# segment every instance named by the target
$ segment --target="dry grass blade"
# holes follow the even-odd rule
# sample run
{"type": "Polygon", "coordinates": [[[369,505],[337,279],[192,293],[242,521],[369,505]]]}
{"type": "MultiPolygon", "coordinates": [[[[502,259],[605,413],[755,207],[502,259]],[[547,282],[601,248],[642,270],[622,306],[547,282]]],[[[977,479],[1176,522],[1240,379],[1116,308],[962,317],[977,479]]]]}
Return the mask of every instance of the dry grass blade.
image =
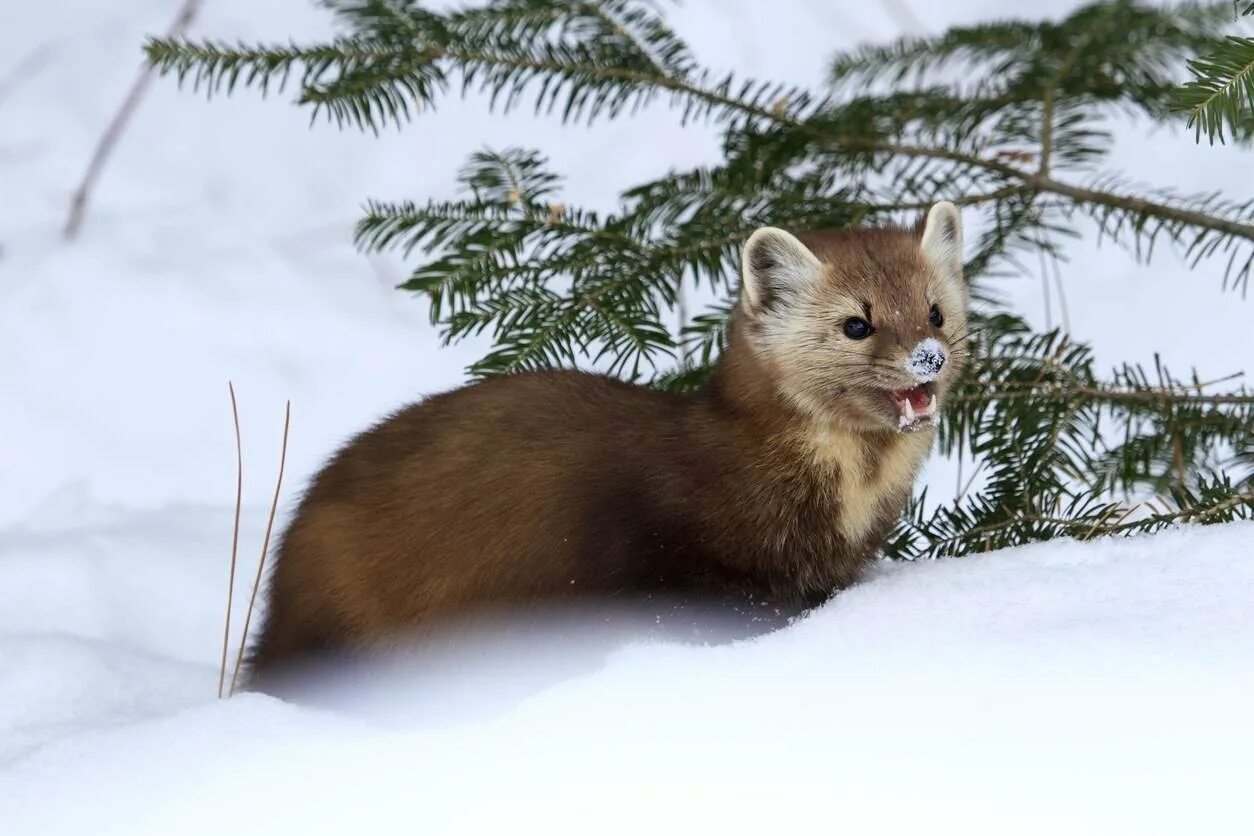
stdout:
{"type": "Polygon", "coordinates": [[[286,403],[280,463],[276,484],[264,537],[260,558],[247,609],[237,656],[228,694],[233,695],[236,690],[239,675],[242,668],[251,619],[262,578],[283,481],[290,425],[291,400],[286,403]]]}
{"type": "Polygon", "coordinates": [[[232,383],[228,381],[235,434],[237,458],[237,483],[229,576],[229,580],[218,687],[218,697],[222,698],[224,694],[225,678],[233,601],[233,593],[236,571],[242,500],[242,482],[243,474],[241,433],[235,391],[232,383]]]}

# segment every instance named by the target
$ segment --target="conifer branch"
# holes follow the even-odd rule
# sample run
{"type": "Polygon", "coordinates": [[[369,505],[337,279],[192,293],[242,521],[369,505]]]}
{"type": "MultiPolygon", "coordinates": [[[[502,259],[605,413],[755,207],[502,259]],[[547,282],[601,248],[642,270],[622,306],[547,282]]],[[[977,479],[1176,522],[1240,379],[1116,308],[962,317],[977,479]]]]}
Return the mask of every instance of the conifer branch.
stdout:
{"type": "MultiPolygon", "coordinates": [[[[300,100],[330,114],[339,123],[351,120],[375,130],[387,122],[407,119],[443,92],[449,80],[445,65],[465,75],[464,88],[479,79],[494,100],[504,93],[507,110],[530,80],[543,80],[535,105],[553,107],[562,84],[570,87],[562,118],[616,113],[629,102],[640,107],[658,93],[670,94],[687,116],[707,115],[740,129],[762,124],[795,131],[839,152],[869,151],[897,158],[922,158],[965,165],[1022,185],[1027,190],[1058,195],[1085,204],[1254,242],[1254,223],[1061,181],[1050,175],[1053,150],[1053,117],[1059,88],[1092,53],[1108,46],[1095,34],[1118,30],[1128,17],[1127,4],[1113,3],[1118,13],[1101,18],[1079,12],[1072,28],[1080,33],[1045,82],[1035,82],[1043,110],[1039,169],[1034,173],[990,157],[945,146],[867,138],[866,124],[849,126],[855,130],[841,133],[830,100],[768,84],[744,81],[737,89],[731,76],[713,82],[708,73],[688,71],[689,59],[675,40],[665,42],[677,57],[667,66],[652,55],[646,45],[621,24],[614,12],[636,15],[635,21],[648,20],[628,2],[580,2],[564,10],[578,9],[606,25],[610,37],[604,48],[576,48],[544,42],[528,48],[504,43],[488,49],[467,32],[458,37],[456,15],[440,20],[425,11],[420,17],[406,3],[367,2],[331,4],[353,19],[363,8],[395,21],[405,38],[384,40],[369,32],[322,47],[284,50],[150,40],[147,49],[150,61],[163,72],[173,72],[183,81],[191,72],[193,87],[231,89],[238,80],[266,89],[275,73],[284,81],[295,65],[305,66],[300,100]],[[613,37],[625,43],[628,51],[615,50],[613,37]],[[375,66],[392,71],[380,77],[375,66]]],[[[1004,51],[1015,37],[1037,46],[1042,37],[1028,28],[1005,25],[996,30],[996,50],[1004,51]]],[[[1179,44],[1198,44],[1214,13],[1199,15],[1192,28],[1176,26],[1179,44]]],[[[850,62],[835,73],[851,74],[859,62],[850,62]]],[[[537,0],[539,6],[554,10],[553,4],[537,0]]],[[[654,20],[652,28],[671,36],[654,20]]]]}
{"type": "MultiPolygon", "coordinates": [[[[991,278],[1017,269],[1024,254],[1056,259],[1082,217],[1144,261],[1164,239],[1196,265],[1225,255],[1224,284],[1244,288],[1254,267],[1254,201],[1146,188],[1104,170],[1114,140],[1103,123],[1112,112],[1163,125],[1177,119],[1174,91],[1186,61],[1219,45],[1232,18],[1228,3],[1152,5],[1125,0],[1092,1],[1059,21],[1001,21],[854,51],[833,61],[830,89],[820,93],[701,68],[651,4],[638,0],[497,0],[437,14],[410,0],[325,0],[348,32],[328,44],[279,47],[153,39],[146,49],[155,67],[211,94],[243,85],[271,91],[291,82],[314,116],[372,131],[409,120],[458,90],[483,92],[494,109],[508,112],[526,102],[565,121],[611,119],[661,100],[684,121],[702,120],[720,127],[724,154],[719,164],[671,172],[628,190],[610,213],[566,205],[558,178],[540,152],[517,148],[473,152],[459,177],[461,194],[445,201],[368,203],[355,240],[367,253],[395,249],[419,261],[403,288],[428,295],[432,319],[447,342],[487,333],[493,347],[468,370],[476,376],[587,363],[621,376],[677,391],[703,385],[723,350],[736,287],[738,246],[758,225],[804,230],[913,219],[940,198],[951,199],[985,221],[966,266],[980,309],[951,349],[970,362],[950,396],[937,438],[941,451],[973,457],[982,480],[937,509],[915,500],[884,552],[895,557],[954,555],[1062,536],[1084,539],[1254,516],[1254,394],[1127,365],[1099,375],[1090,349],[1056,332],[1036,333],[1003,307],[991,278]],[[673,334],[670,316],[688,283],[711,287],[719,301],[673,334]]],[[[1254,136],[1254,119],[1240,115],[1238,137],[1254,136]]]]}
{"type": "Polygon", "coordinates": [[[1132,403],[1152,404],[1219,405],[1231,405],[1254,406],[1254,394],[1228,393],[1209,395],[1194,393],[1177,389],[1153,389],[1147,390],[1124,388],[1113,386],[1061,386],[1043,383],[1028,383],[1002,382],[982,395],[955,395],[952,400],[956,402],[971,402],[1006,401],[1029,398],[1034,399],[1089,400],[1111,404],[1132,403]]]}
{"type": "Polygon", "coordinates": [[[1064,537],[1080,540],[1152,532],[1180,524],[1254,519],[1254,492],[1239,491],[1234,494],[1195,500],[1176,507],[1128,519],[1144,508],[1143,504],[1123,505],[1117,503],[1090,507],[1085,515],[1049,514],[1003,514],[999,520],[967,528],[931,539],[926,549],[912,554],[894,555],[911,559],[935,556],[958,556],[1036,541],[1064,537]]]}
{"type": "MultiPolygon", "coordinates": [[[[1195,137],[1198,142],[1204,133],[1211,144],[1217,139],[1223,143],[1225,124],[1234,136],[1248,135],[1250,123],[1254,118],[1254,38],[1228,36],[1208,54],[1189,62],[1189,68],[1195,77],[1176,91],[1174,107],[1187,113],[1189,126],[1195,128],[1195,137]]],[[[1254,15],[1254,3],[1247,2],[1239,14],[1254,15]]]]}
{"type": "MultiPolygon", "coordinates": [[[[1254,242],[1254,224],[1139,197],[1127,196],[1106,190],[1076,186],[1041,174],[1028,172],[1002,162],[944,148],[933,148],[895,143],[850,139],[835,141],[840,147],[853,150],[866,149],[903,157],[919,157],[949,161],[979,168],[1017,182],[1017,186],[1006,186],[985,196],[976,196],[966,200],[967,204],[980,203],[1003,198],[1014,193],[1048,193],[1070,198],[1080,204],[1087,204],[1125,212],[1141,217],[1160,219],[1167,222],[1216,232],[1254,242]]],[[[1254,204],[1244,204],[1239,207],[1246,217],[1254,218],[1254,204]]]]}

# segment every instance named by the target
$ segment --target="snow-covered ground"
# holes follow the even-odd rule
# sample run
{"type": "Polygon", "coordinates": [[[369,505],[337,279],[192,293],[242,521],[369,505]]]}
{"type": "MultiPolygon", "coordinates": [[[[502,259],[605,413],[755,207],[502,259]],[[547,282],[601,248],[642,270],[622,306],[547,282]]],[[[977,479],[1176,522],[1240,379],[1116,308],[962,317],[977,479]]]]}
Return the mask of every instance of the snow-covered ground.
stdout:
{"type": "Polygon", "coordinates": [[[0,623],[0,817],[7,833],[755,833],[783,831],[875,833],[1249,833],[1254,821],[1248,802],[1254,695],[1253,524],[1175,532],[1111,544],[1051,544],[957,561],[887,567],[796,626],[748,644],[710,648],[588,642],[506,655],[469,642],[453,659],[373,682],[371,694],[338,696],[335,710],[303,708],[253,694],[215,703],[211,660],[218,608],[220,551],[214,542],[228,518],[200,509],[181,509],[161,516],[140,513],[63,534],[5,538],[4,588],[21,590],[0,623]]]}
{"type": "MultiPolygon", "coordinates": [[[[79,241],[60,240],[68,200],[98,136],[134,76],[143,35],[165,29],[178,0],[48,1],[0,7],[0,827],[5,834],[219,832],[757,831],[788,826],[861,832],[1247,832],[1254,673],[1254,526],[1236,525],[1084,547],[1061,543],[956,562],[887,568],[795,628],[747,645],[711,649],[593,644],[514,656],[468,647],[466,667],[388,685],[393,702],[314,711],[255,696],[214,702],[235,467],[226,380],[239,390],[246,467],[243,576],[250,575],[277,462],[284,399],[294,402],[288,486],[298,486],[341,440],[396,405],[458,382],[477,345],[440,349],[419,301],[393,290],[405,266],[355,254],[348,235],[363,199],[448,196],[465,151],[478,146],[538,145],[568,177],[567,200],[604,209],[633,180],[713,158],[715,135],[658,109],[631,120],[569,129],[521,113],[500,119],[472,99],[376,140],[308,123],[305,112],[244,93],[211,104],[162,82],[151,90],[100,182],[79,241]]],[[[1219,291],[1219,263],[1191,272],[1167,252],[1148,270],[1089,236],[1075,244],[1064,272],[1072,329],[1107,361],[1164,359],[1214,378],[1248,364],[1254,350],[1250,304],[1219,291]]],[[[750,75],[814,84],[834,49],[895,35],[911,21],[886,10],[908,7],[927,30],[995,15],[1059,14],[1071,1],[845,4],[818,0],[689,0],[672,18],[705,61],[750,75]]],[[[1123,129],[1119,167],[1154,183],[1254,195],[1254,169],[1239,151],[1196,147],[1186,135],[1123,129]]],[[[325,35],[327,16],[305,0],[206,0],[194,34],[279,40],[325,35]]],[[[1030,277],[1009,286],[1020,307],[1044,323],[1040,283],[1030,277]]],[[[952,489],[952,472],[941,462],[929,473],[939,489],[952,489]]]]}

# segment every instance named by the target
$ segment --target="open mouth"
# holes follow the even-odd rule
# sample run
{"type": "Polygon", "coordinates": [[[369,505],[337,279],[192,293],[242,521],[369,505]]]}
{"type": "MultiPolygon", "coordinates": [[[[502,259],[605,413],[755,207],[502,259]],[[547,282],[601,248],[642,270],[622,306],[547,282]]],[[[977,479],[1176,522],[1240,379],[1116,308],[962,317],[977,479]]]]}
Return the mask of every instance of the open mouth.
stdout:
{"type": "Polygon", "coordinates": [[[900,431],[911,431],[930,426],[935,420],[937,412],[937,403],[934,388],[930,382],[907,389],[890,390],[888,394],[898,414],[898,426],[900,431]]]}

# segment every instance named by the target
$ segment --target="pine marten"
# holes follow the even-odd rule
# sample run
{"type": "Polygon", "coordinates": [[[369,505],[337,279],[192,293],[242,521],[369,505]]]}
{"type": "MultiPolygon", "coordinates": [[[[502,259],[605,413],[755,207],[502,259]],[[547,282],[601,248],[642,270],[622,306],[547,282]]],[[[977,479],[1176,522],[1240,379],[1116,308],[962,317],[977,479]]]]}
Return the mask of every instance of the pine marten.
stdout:
{"type": "Polygon", "coordinates": [[[962,272],[962,221],[953,203],[941,202],[913,228],[884,227],[792,234],[769,226],[752,233],[743,249],[740,290],[725,349],[707,385],[694,393],[672,394],[577,370],[521,373],[482,380],[406,407],[346,444],[314,479],[281,541],[269,586],[264,628],[249,657],[254,679],[312,654],[374,647],[477,609],[667,597],[770,604],[773,610],[794,614],[821,602],[856,579],[898,519],[932,440],[938,408],[966,356],[967,294],[962,272]]]}

